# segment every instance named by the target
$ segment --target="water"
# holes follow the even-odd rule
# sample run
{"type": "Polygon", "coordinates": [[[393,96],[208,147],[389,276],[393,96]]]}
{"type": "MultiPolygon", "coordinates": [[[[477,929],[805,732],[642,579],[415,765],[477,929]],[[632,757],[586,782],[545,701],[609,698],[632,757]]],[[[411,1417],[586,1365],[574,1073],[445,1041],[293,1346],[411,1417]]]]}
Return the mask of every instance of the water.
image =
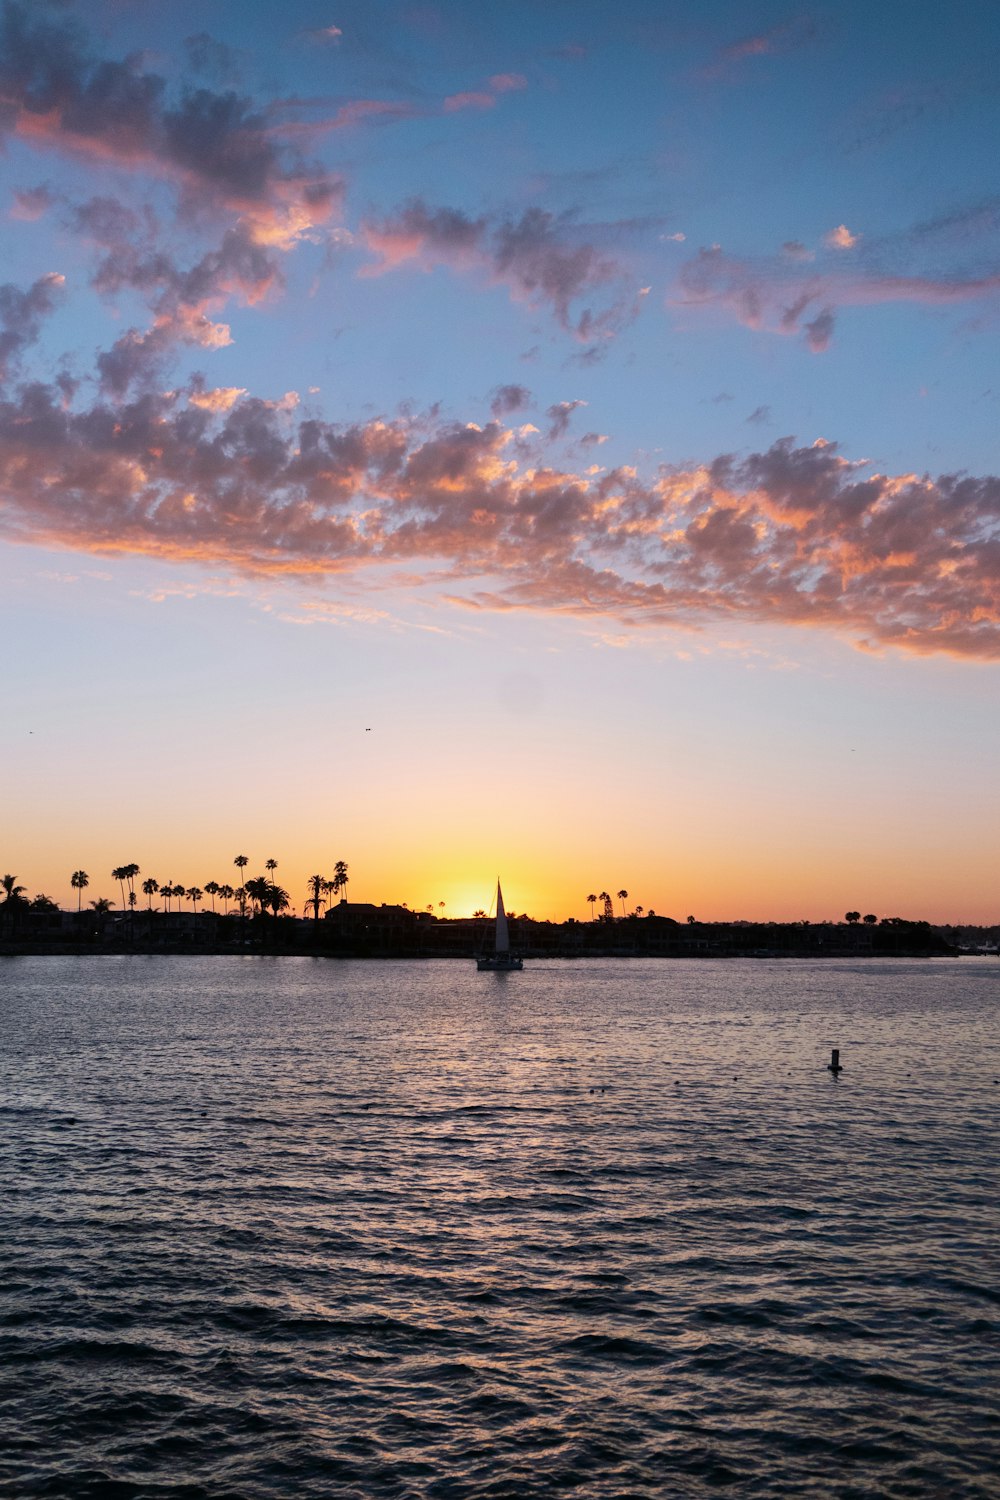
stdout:
{"type": "Polygon", "coordinates": [[[270,1497],[795,1496],[997,1496],[1000,1469],[999,967],[995,962],[540,962],[515,975],[480,975],[465,963],[346,963],[292,959],[95,957],[10,959],[0,964],[0,1431],[0,1494],[26,1496],[263,1500],[270,1497]],[[837,1081],[824,1069],[835,1044],[846,1070],[837,1081]]]}

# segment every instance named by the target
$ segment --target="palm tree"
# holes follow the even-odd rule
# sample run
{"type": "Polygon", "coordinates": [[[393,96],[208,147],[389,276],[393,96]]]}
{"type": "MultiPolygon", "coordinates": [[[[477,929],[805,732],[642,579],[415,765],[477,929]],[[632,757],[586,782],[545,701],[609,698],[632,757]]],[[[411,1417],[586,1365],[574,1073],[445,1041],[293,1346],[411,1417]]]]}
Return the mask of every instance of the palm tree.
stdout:
{"type": "Polygon", "coordinates": [[[172,889],[172,895],[177,900],[179,913],[181,910],[181,904],[187,893],[185,887],[180,884],[175,884],[172,889]]]}
{"type": "Polygon", "coordinates": [[[313,910],[314,921],[318,922],[320,905],[324,903],[321,893],[329,888],[330,883],[321,874],[316,874],[308,878],[307,886],[311,894],[306,904],[307,907],[311,906],[313,910]]]}
{"type": "MultiPolygon", "coordinates": [[[[347,864],[342,860],[338,860],[335,865],[334,876],[334,881],[337,891],[341,892],[345,891],[349,881],[347,864]]],[[[346,902],[346,895],[341,894],[341,900],[346,902]]]]}
{"type": "Polygon", "coordinates": [[[278,863],[275,859],[271,858],[265,861],[265,867],[269,874],[269,879],[273,884],[274,872],[278,868],[278,863]]]}
{"type": "Polygon", "coordinates": [[[641,905],[637,905],[634,913],[636,917],[641,917],[643,913],[644,909],[641,905]]]}
{"type": "Polygon", "coordinates": [[[203,892],[200,888],[192,887],[187,890],[187,897],[192,903],[196,916],[198,902],[203,899],[203,892]]]}
{"type": "Polygon", "coordinates": [[[256,877],[246,882],[245,887],[246,893],[256,905],[261,914],[266,904],[267,895],[270,885],[264,877],[256,877]]]}
{"type": "Polygon", "coordinates": [[[125,866],[119,866],[112,870],[111,874],[111,878],[119,882],[121,890],[122,908],[124,913],[126,903],[125,896],[125,866]]]}
{"type": "Polygon", "coordinates": [[[271,883],[268,888],[267,904],[271,909],[276,920],[280,911],[287,910],[290,903],[288,892],[278,885],[271,883]]]}
{"type": "Polygon", "coordinates": [[[606,891],[601,891],[598,898],[604,905],[603,915],[606,919],[609,914],[609,908],[611,904],[611,899],[610,894],[606,891]]]}
{"type": "Polygon", "coordinates": [[[246,907],[246,885],[243,873],[249,862],[247,856],[239,854],[234,858],[233,864],[239,869],[242,882],[235,892],[239,900],[240,916],[240,940],[243,941],[246,907]]]}
{"type": "Polygon", "coordinates": [[[228,884],[223,884],[219,889],[219,893],[225,904],[224,915],[228,916],[228,902],[233,899],[235,893],[233,887],[228,884]]]}
{"type": "Polygon", "coordinates": [[[149,877],[143,882],[142,889],[143,893],[147,894],[148,900],[148,911],[152,911],[151,899],[153,894],[157,893],[160,888],[158,883],[153,877],[149,877]]]}
{"type": "Polygon", "coordinates": [[[628,896],[628,891],[623,889],[617,893],[618,897],[622,902],[623,908],[623,919],[625,915],[625,910],[624,903],[628,896]]]}
{"type": "Polygon", "coordinates": [[[90,902],[89,905],[97,914],[104,915],[112,910],[112,901],[108,898],[99,898],[90,902]]]}
{"type": "Polygon", "coordinates": [[[25,892],[25,887],[17,883],[16,876],[5,873],[0,883],[4,892],[4,900],[2,906],[2,914],[12,934],[16,932],[20,922],[21,908],[26,905],[25,892]]]}
{"type": "Polygon", "coordinates": [[[78,913],[81,911],[82,892],[89,884],[89,875],[83,870],[76,870],[71,877],[71,888],[78,890],[78,913]]]}
{"type": "Polygon", "coordinates": [[[595,916],[594,908],[598,899],[596,894],[592,893],[586,897],[587,902],[590,903],[592,912],[592,921],[595,916]]]}
{"type": "Polygon", "coordinates": [[[214,900],[216,895],[220,893],[221,888],[219,884],[212,879],[205,886],[205,892],[211,897],[213,916],[215,912],[214,900]]]}

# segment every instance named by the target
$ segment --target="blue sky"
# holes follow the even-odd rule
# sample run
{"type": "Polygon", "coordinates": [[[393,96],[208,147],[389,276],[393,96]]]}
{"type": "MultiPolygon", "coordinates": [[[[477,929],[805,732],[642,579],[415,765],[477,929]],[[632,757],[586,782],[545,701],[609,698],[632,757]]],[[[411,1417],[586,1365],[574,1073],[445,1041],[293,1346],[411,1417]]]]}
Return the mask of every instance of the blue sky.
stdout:
{"type": "Polygon", "coordinates": [[[996,7],[705,5],[220,4],[6,4],[0,41],[5,192],[0,449],[0,609],[20,649],[9,670],[10,765],[22,788],[3,858],[57,896],[79,862],[189,861],[202,884],[242,829],[262,858],[281,843],[294,896],[313,866],[346,856],[365,894],[462,905],[502,862],[524,906],[569,915],[577,884],[639,883],[657,910],[695,902],[707,914],[835,915],[843,903],[989,916],[998,864],[977,831],[994,814],[1000,602],[996,347],[1000,285],[996,7]],[[475,819],[498,779],[511,806],[498,827],[475,819]],[[176,832],[191,809],[203,848],[187,856],[176,832]]]}

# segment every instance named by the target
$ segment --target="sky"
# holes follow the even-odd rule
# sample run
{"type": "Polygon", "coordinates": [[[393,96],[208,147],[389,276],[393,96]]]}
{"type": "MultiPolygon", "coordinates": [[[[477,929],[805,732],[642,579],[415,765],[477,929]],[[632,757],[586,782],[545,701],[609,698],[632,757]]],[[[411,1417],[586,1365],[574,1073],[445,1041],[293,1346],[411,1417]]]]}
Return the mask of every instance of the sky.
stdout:
{"type": "Polygon", "coordinates": [[[0,576],[5,784],[0,863],[28,888],[72,905],[71,871],[90,873],[89,899],[116,893],[110,869],[132,861],[163,883],[236,882],[235,854],[275,874],[300,908],[309,875],[349,864],[348,896],[464,915],[489,903],[498,872],[511,911],[587,919],[590,892],[628,890],[626,908],[711,919],[839,919],[847,908],[940,921],[996,922],[1000,903],[1000,366],[1000,8],[991,0],[940,5],[667,0],[423,3],[419,0],[30,1],[0,13],[0,576]]]}

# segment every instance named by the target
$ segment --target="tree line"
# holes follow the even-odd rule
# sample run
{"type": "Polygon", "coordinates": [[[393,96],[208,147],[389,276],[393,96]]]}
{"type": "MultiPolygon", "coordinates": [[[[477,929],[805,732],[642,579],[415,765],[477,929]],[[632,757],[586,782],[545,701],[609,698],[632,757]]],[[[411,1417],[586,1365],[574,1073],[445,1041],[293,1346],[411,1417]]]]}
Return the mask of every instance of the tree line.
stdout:
{"type": "MultiPolygon", "coordinates": [[[[153,905],[153,897],[160,896],[165,914],[169,914],[172,900],[179,912],[185,899],[190,902],[195,915],[207,896],[213,913],[230,916],[230,903],[241,919],[270,912],[275,918],[292,908],[290,893],[275,880],[279,862],[271,857],[264,862],[265,874],[247,879],[244,873],[250,862],[247,856],[239,853],[232,862],[238,873],[236,885],[211,879],[200,885],[187,886],[168,880],[162,883],[150,875],[138,887],[147,898],[146,911],[150,917],[161,910],[153,905]]],[[[24,912],[58,912],[58,904],[43,892],[30,899],[25,888],[13,874],[5,874],[0,881],[3,897],[0,903],[0,916],[7,931],[17,930],[24,912]]],[[[347,862],[338,859],[331,879],[317,873],[307,880],[308,895],[303,908],[318,920],[321,909],[346,892],[349,878],[347,862]]],[[[139,902],[136,883],[142,872],[138,863],[132,862],[115,867],[109,877],[119,884],[122,914],[134,914],[139,902]]],[[[82,915],[83,893],[91,886],[91,876],[82,868],[71,872],[70,885],[77,893],[77,914],[82,915]]],[[[115,909],[111,899],[103,896],[88,901],[88,909],[100,918],[115,909]]]]}

